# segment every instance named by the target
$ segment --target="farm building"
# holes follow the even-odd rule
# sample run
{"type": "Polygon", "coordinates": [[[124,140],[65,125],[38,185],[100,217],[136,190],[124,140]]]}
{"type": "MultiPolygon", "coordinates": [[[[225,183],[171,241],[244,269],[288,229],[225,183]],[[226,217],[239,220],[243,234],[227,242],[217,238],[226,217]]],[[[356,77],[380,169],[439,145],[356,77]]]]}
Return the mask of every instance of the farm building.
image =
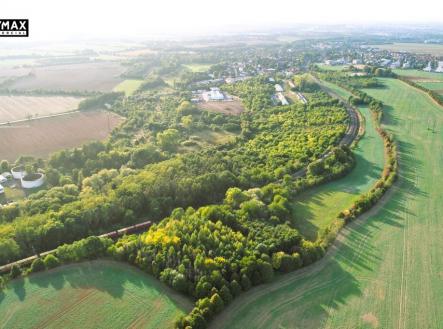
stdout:
{"type": "Polygon", "coordinates": [[[442,73],[443,73],[443,61],[439,61],[438,64],[437,68],[436,68],[435,72],[442,73]]]}
{"type": "Polygon", "coordinates": [[[206,102],[211,101],[223,101],[225,98],[224,94],[221,92],[219,88],[214,87],[209,89],[211,90],[207,92],[204,92],[202,95],[203,98],[206,102]]]}

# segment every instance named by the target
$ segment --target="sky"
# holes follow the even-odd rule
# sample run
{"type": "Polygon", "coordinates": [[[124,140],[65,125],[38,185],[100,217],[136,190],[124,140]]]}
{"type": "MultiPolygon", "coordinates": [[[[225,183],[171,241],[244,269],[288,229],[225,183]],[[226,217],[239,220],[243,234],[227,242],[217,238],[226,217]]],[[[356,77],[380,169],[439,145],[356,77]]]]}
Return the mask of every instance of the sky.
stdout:
{"type": "Polygon", "coordinates": [[[135,37],[158,36],[172,34],[207,34],[240,31],[247,29],[259,29],[300,24],[334,24],[351,23],[366,24],[389,23],[443,23],[443,0],[369,0],[365,1],[355,0],[289,0],[267,1],[259,0],[253,1],[231,0],[214,1],[194,0],[117,0],[1,0],[0,18],[30,18],[30,40],[48,40],[93,37],[135,37]]]}

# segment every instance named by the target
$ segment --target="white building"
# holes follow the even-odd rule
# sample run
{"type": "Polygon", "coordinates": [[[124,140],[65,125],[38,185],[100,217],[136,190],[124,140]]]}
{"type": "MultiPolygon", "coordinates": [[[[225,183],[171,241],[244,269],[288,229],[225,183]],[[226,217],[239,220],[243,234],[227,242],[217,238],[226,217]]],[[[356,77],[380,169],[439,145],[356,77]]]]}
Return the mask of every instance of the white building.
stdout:
{"type": "Polygon", "coordinates": [[[411,68],[411,66],[410,62],[404,62],[402,67],[403,69],[407,69],[411,68]]]}
{"type": "Polygon", "coordinates": [[[0,194],[3,194],[4,192],[4,188],[0,183],[0,194]]]}
{"type": "Polygon", "coordinates": [[[276,84],[275,87],[275,91],[278,92],[283,92],[283,88],[280,84],[276,84]]]}
{"type": "Polygon", "coordinates": [[[203,98],[206,102],[211,101],[221,101],[225,99],[225,97],[223,93],[221,92],[219,88],[213,87],[214,88],[210,88],[210,91],[204,92],[202,95],[203,98]]]}
{"type": "Polygon", "coordinates": [[[443,61],[439,61],[438,63],[438,67],[436,68],[435,72],[442,73],[443,73],[443,61]]]}
{"type": "Polygon", "coordinates": [[[432,70],[431,62],[429,62],[427,66],[422,70],[424,71],[429,72],[433,71],[432,70]]]}

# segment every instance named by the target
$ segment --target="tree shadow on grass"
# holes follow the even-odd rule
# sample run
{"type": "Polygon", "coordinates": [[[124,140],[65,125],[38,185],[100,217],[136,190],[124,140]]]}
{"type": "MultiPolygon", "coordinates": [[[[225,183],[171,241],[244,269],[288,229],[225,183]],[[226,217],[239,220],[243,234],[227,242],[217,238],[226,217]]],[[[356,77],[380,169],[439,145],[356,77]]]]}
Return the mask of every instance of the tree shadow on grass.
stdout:
{"type": "Polygon", "coordinates": [[[180,309],[184,309],[188,303],[177,293],[156,279],[128,264],[104,260],[99,260],[67,265],[54,269],[48,272],[43,272],[34,274],[29,277],[29,282],[43,288],[47,288],[52,287],[58,290],[69,287],[75,289],[93,289],[107,294],[115,298],[119,299],[123,298],[128,285],[133,285],[142,290],[148,287],[153,287],[158,290],[160,296],[164,296],[168,298],[180,309]]]}

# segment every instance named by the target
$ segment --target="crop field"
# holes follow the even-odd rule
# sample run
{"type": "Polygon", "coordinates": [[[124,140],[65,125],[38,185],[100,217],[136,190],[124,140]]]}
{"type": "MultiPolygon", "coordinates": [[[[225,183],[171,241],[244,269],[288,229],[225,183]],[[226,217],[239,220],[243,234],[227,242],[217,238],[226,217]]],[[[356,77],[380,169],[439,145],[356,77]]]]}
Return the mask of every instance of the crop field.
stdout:
{"type": "Polygon", "coordinates": [[[53,96],[0,96],[0,124],[14,121],[46,116],[76,110],[79,103],[85,98],[75,97],[53,96]]]}
{"type": "Polygon", "coordinates": [[[30,69],[32,75],[27,77],[22,78],[16,81],[9,86],[10,89],[25,90],[34,90],[38,89],[49,90],[80,91],[110,91],[123,80],[119,75],[124,72],[125,68],[116,62],[92,62],[90,63],[85,63],[47,66],[37,67],[30,69]]]}
{"type": "Polygon", "coordinates": [[[114,91],[120,92],[124,92],[126,96],[131,96],[140,86],[144,81],[142,80],[125,80],[123,81],[115,87],[114,86],[114,91]]]}
{"type": "Polygon", "coordinates": [[[77,112],[60,116],[7,125],[0,126],[0,142],[1,158],[14,161],[21,155],[30,155],[44,158],[52,152],[65,148],[75,147],[92,140],[101,140],[106,138],[113,128],[119,125],[123,120],[123,118],[113,113],[98,111],[96,112],[77,112]]]}
{"type": "Polygon", "coordinates": [[[6,328],[139,328],[158,328],[173,327],[174,320],[192,308],[190,301],[169,289],[157,280],[138,270],[122,263],[107,261],[95,261],[63,266],[50,271],[32,275],[28,278],[13,281],[0,296],[0,328],[6,328]]]}
{"type": "Polygon", "coordinates": [[[211,112],[220,113],[231,115],[239,115],[244,111],[244,107],[243,106],[239,100],[235,100],[231,101],[212,101],[199,103],[198,106],[199,109],[206,110],[211,112]]]}
{"type": "MultiPolygon", "coordinates": [[[[380,177],[384,164],[384,156],[383,141],[376,131],[370,110],[366,107],[359,107],[359,110],[365,121],[365,133],[354,150],[356,161],[356,165],[352,172],[343,178],[308,190],[296,198],[293,203],[293,215],[297,229],[305,236],[312,240],[316,239],[319,232],[327,227],[335,219],[339,212],[350,207],[359,195],[369,190],[380,177]]],[[[326,86],[345,99],[351,96],[349,92],[330,83],[323,82],[326,86]]]]}
{"type": "Polygon", "coordinates": [[[384,200],[367,214],[344,229],[327,255],[317,263],[300,271],[277,278],[273,284],[258,287],[238,299],[218,318],[213,323],[213,328],[395,328],[405,329],[426,328],[441,328],[443,317],[441,310],[443,299],[443,261],[441,257],[443,226],[443,191],[436,180],[443,169],[443,129],[443,109],[437,105],[424,93],[398,80],[384,79],[385,88],[366,90],[370,94],[386,103],[384,121],[387,129],[394,133],[399,146],[400,174],[399,180],[384,200]],[[428,122],[436,122],[437,131],[428,130],[428,122]]]}
{"type": "Polygon", "coordinates": [[[391,44],[371,45],[371,46],[376,48],[394,51],[401,52],[407,52],[421,54],[429,54],[437,56],[443,56],[443,45],[437,44],[412,43],[411,43],[395,43],[391,44]]]}

